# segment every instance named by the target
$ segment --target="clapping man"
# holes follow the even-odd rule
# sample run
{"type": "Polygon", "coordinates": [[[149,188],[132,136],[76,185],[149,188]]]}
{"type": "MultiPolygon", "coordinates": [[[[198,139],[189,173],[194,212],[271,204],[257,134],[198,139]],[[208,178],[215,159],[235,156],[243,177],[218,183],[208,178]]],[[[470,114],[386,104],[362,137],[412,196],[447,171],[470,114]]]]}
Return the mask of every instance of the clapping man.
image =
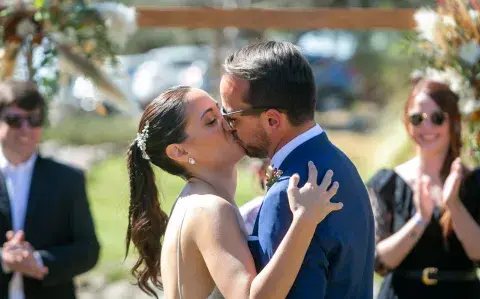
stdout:
{"type": "Polygon", "coordinates": [[[100,246],[97,239],[85,189],[85,180],[82,172],[74,168],[43,157],[38,152],[45,115],[45,101],[32,83],[15,81],[0,82],[0,243],[1,245],[0,298],[19,299],[66,299],[75,298],[74,277],[91,269],[97,263],[100,246]]]}

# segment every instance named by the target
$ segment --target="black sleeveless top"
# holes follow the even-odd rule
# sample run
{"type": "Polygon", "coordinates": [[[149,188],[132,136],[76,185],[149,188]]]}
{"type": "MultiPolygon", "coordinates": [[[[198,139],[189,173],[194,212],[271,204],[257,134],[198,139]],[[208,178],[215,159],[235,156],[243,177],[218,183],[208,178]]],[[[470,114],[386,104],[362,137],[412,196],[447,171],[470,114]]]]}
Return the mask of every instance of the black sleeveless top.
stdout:
{"type": "MultiPolygon", "coordinates": [[[[386,268],[376,256],[375,261],[375,271],[384,277],[378,299],[395,298],[462,298],[466,299],[473,298],[480,298],[480,281],[469,281],[439,282],[433,286],[428,286],[417,280],[398,275],[402,271],[420,271],[427,267],[435,267],[442,271],[468,271],[478,267],[480,261],[471,261],[467,256],[460,242],[453,231],[447,239],[443,238],[440,223],[441,212],[436,209],[430,223],[413,249],[396,269],[390,270],[386,268]]],[[[381,169],[366,183],[370,193],[376,228],[376,244],[399,230],[415,213],[416,209],[413,200],[413,191],[410,187],[397,173],[389,169],[381,169]]],[[[480,168],[467,175],[462,183],[459,196],[465,207],[476,221],[480,225],[480,168]]]]}

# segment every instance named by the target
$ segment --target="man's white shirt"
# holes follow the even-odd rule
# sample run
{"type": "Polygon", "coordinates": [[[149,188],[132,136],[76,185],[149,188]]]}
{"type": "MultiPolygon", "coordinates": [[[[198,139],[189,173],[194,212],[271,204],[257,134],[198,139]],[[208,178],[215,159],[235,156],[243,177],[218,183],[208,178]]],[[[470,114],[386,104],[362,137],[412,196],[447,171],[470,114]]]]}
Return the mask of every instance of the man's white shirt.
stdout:
{"type": "MultiPolygon", "coordinates": [[[[0,147],[0,170],[4,177],[9,197],[13,231],[16,232],[24,229],[25,218],[27,209],[32,176],[35,163],[38,155],[36,153],[23,163],[16,165],[11,164],[4,155],[0,147]]],[[[25,299],[25,296],[23,288],[23,278],[21,274],[15,271],[9,285],[9,299],[25,299]]],[[[38,263],[43,266],[42,260],[39,254],[35,251],[34,255],[38,263]]],[[[2,264],[2,269],[6,274],[12,271],[2,264]]]]}
{"type": "Polygon", "coordinates": [[[275,153],[271,160],[271,164],[273,168],[279,168],[287,156],[295,149],[302,144],[311,139],[323,133],[323,129],[316,123],[315,126],[308,130],[297,136],[285,145],[279,150],[275,153]]]}

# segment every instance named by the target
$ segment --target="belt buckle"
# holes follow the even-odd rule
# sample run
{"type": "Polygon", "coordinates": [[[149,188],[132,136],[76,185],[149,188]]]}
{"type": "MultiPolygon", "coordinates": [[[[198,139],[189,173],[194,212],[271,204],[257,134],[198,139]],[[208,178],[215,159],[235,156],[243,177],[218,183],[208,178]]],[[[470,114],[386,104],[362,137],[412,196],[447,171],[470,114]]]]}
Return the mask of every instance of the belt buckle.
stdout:
{"type": "Polygon", "coordinates": [[[430,277],[431,274],[435,274],[438,272],[438,268],[432,267],[428,267],[422,270],[422,282],[426,285],[433,285],[437,284],[438,280],[430,277]]]}

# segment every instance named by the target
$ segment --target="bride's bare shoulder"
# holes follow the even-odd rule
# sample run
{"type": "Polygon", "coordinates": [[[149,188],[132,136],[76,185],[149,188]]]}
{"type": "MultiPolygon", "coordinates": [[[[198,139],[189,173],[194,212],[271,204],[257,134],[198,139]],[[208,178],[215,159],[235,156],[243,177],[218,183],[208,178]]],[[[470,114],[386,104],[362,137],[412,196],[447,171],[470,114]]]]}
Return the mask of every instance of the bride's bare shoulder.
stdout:
{"type": "Polygon", "coordinates": [[[197,209],[205,210],[210,211],[215,211],[222,208],[226,207],[230,207],[234,206],[227,200],[226,199],[216,195],[212,194],[195,194],[190,196],[189,197],[189,202],[197,209]]]}
{"type": "Polygon", "coordinates": [[[209,243],[216,244],[225,238],[225,235],[235,235],[235,231],[240,231],[236,209],[238,209],[235,205],[223,198],[218,196],[209,194],[210,195],[196,195],[189,200],[192,202],[193,208],[189,213],[190,217],[189,226],[192,230],[193,235],[192,236],[196,243],[200,246],[206,242],[209,243]]]}
{"type": "Polygon", "coordinates": [[[191,196],[188,201],[192,206],[193,214],[197,221],[208,222],[215,221],[219,221],[223,222],[228,221],[229,216],[233,215],[235,211],[236,206],[227,200],[219,196],[212,194],[205,194],[201,195],[197,194],[191,196]]]}

